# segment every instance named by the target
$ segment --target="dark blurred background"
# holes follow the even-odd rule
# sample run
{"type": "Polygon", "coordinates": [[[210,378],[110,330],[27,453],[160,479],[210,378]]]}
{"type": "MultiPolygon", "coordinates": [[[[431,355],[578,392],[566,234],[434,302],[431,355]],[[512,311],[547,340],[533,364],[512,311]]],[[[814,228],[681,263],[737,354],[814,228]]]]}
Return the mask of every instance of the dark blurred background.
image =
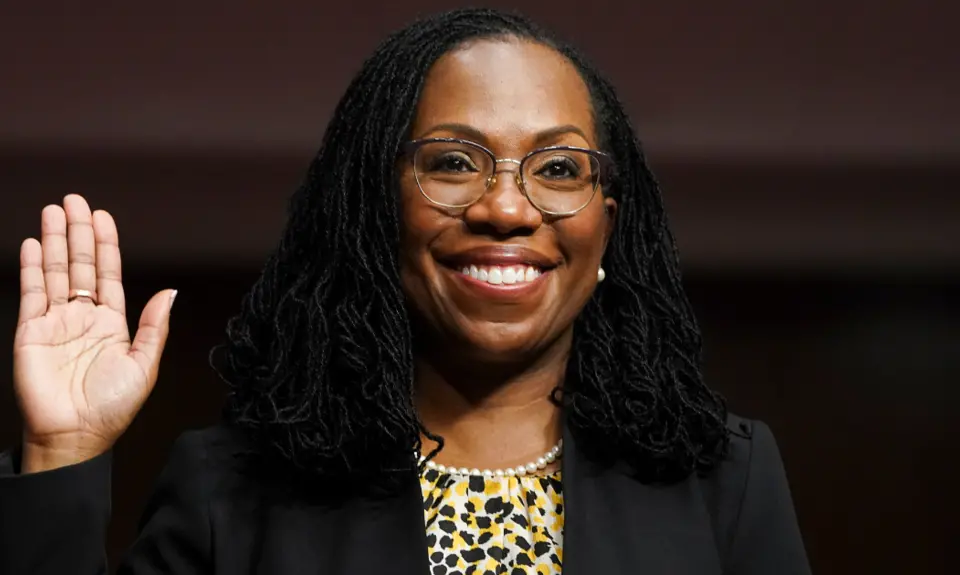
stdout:
{"type": "MultiPolygon", "coordinates": [[[[518,1],[478,3],[520,9],[579,44],[617,84],[661,179],[684,261],[687,282],[706,335],[708,380],[728,397],[734,412],[769,422],[779,440],[808,549],[817,573],[946,573],[946,543],[954,538],[954,463],[958,426],[954,411],[960,378],[960,123],[956,3],[891,0],[881,3],[742,0],[718,3],[518,1]]],[[[424,0],[330,3],[294,0],[283,3],[192,2],[136,3],[4,2],[0,33],[0,319],[4,349],[10,349],[17,308],[17,254],[21,239],[38,233],[40,209],[73,191],[114,214],[120,226],[131,317],[157,289],[180,288],[170,341],[155,395],[117,448],[111,557],[129,543],[146,495],[177,433],[216,421],[222,388],[206,366],[206,356],[279,233],[286,203],[320,140],[326,120],[353,73],[382,37],[421,13],[454,7],[457,2],[424,0]]],[[[16,442],[19,424],[9,384],[0,390],[0,445],[16,442]]],[[[10,353],[0,356],[0,367],[10,374],[10,353]]]]}

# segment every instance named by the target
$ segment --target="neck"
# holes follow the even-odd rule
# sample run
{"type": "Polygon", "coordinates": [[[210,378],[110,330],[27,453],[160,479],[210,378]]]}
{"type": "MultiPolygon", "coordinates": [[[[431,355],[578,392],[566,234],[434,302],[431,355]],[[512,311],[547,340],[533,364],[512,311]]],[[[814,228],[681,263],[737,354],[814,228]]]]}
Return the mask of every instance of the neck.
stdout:
{"type": "MultiPolygon", "coordinates": [[[[532,361],[508,364],[464,360],[451,353],[418,356],[416,363],[416,402],[421,420],[431,433],[444,438],[444,449],[436,457],[437,462],[449,466],[484,469],[515,467],[539,458],[557,443],[562,435],[561,424],[561,408],[552,400],[552,392],[562,383],[570,347],[569,337],[532,361]]],[[[423,453],[430,453],[438,444],[424,437],[423,453]]]]}

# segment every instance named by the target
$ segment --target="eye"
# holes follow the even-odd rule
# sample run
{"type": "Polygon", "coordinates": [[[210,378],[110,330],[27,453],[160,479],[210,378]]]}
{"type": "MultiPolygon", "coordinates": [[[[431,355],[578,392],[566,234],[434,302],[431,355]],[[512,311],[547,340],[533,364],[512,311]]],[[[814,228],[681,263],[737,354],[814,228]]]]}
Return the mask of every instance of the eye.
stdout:
{"type": "Polygon", "coordinates": [[[555,156],[542,163],[535,175],[543,178],[556,180],[559,179],[579,179],[581,172],[580,167],[576,161],[571,158],[560,156],[555,156]]]}
{"type": "Polygon", "coordinates": [[[432,171],[460,173],[467,172],[477,172],[479,169],[469,156],[461,152],[450,152],[436,156],[432,159],[428,168],[432,171]]]}

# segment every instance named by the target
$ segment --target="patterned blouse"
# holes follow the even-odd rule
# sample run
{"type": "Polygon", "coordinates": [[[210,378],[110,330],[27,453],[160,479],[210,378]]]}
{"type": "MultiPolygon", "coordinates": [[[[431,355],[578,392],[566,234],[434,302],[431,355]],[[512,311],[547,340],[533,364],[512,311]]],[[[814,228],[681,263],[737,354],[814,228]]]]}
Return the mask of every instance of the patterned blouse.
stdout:
{"type": "Polygon", "coordinates": [[[420,481],[423,495],[427,538],[432,575],[555,575],[561,573],[563,528],[563,508],[560,470],[549,474],[518,477],[492,477],[466,476],[428,469],[421,473],[420,481]]]}

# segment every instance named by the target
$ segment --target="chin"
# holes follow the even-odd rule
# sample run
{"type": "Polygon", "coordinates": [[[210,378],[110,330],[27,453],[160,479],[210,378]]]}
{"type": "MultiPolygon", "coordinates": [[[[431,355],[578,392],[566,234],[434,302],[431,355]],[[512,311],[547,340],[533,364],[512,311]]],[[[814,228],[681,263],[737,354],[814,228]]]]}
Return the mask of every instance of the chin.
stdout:
{"type": "Polygon", "coordinates": [[[474,358],[493,363],[512,363],[523,360],[546,349],[549,340],[541,332],[523,324],[510,324],[498,323],[481,326],[474,326],[462,333],[463,340],[467,347],[466,353],[474,358]]]}

